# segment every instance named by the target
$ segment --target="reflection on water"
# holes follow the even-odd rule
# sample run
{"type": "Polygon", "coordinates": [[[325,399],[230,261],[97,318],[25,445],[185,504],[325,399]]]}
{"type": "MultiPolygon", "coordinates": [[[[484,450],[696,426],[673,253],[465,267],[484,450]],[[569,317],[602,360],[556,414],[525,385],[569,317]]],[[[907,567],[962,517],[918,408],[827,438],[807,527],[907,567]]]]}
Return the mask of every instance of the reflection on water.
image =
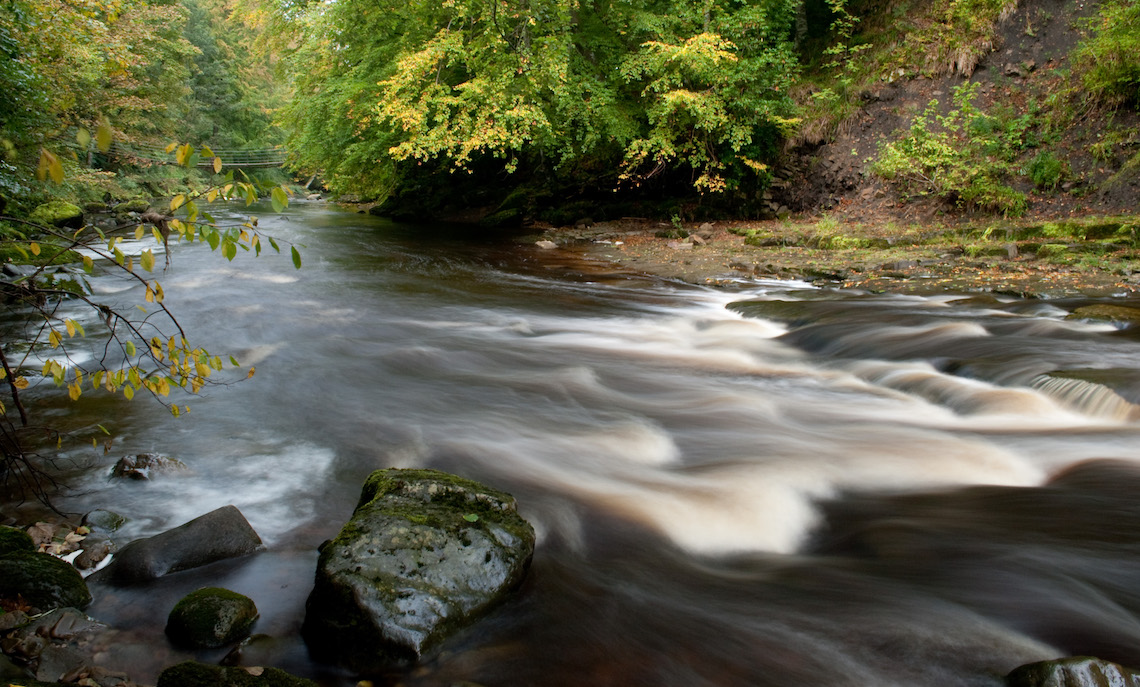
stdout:
{"type": "MultiPolygon", "coordinates": [[[[142,590],[98,590],[91,614],[114,622],[124,635],[104,658],[146,682],[164,664],[186,657],[166,647],[160,628],[178,595],[203,584],[226,584],[253,597],[263,614],[258,630],[269,635],[249,657],[333,684],[352,684],[354,677],[311,663],[293,632],[300,622],[317,546],[347,519],[369,470],[427,465],[484,481],[514,494],[540,536],[532,576],[513,600],[408,675],[392,676],[408,685],[898,685],[999,685],[1001,675],[1024,662],[1085,652],[1140,666],[1140,565],[1135,551],[1140,514],[1130,498],[1140,486],[1135,403],[1140,391],[1136,338],[1112,326],[1063,319],[1076,304],[948,295],[928,298],[832,293],[793,284],[759,283],[724,292],[593,270],[560,257],[494,242],[476,244],[303,204],[282,217],[261,217],[262,229],[303,246],[305,269],[294,271],[286,255],[241,256],[231,264],[197,246],[177,248],[163,281],[169,305],[200,344],[258,366],[255,380],[209,390],[179,422],[137,401],[83,400],[75,417],[113,417],[118,440],[110,456],[73,452],[72,494],[61,503],[75,512],[107,507],[131,517],[129,536],[151,535],[228,502],[239,506],[267,543],[266,553],[210,570],[173,576],[142,590]],[[118,455],[145,451],[166,452],[190,465],[192,473],[144,484],[109,482],[105,473],[118,455]]],[[[108,299],[138,295],[97,282],[108,299]]]]}

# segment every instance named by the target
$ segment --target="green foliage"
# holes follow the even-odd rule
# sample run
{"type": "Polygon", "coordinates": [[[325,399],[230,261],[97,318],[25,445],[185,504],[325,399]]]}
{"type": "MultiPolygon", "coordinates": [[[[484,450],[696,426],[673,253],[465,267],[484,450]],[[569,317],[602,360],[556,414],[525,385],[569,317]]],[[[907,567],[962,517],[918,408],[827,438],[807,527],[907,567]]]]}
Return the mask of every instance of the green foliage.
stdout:
{"type": "MultiPolygon", "coordinates": [[[[0,382],[6,390],[0,405],[0,476],[15,476],[18,486],[46,501],[38,467],[24,448],[24,438],[50,436],[62,446],[64,430],[32,426],[22,393],[31,387],[58,388],[74,401],[89,392],[105,391],[131,400],[139,391],[151,394],[177,418],[189,408],[166,400],[175,390],[197,395],[225,365],[222,358],[190,343],[180,324],[165,304],[165,290],[156,275],[156,252],[169,253],[171,245],[178,242],[203,242],[230,261],[241,251],[259,254],[266,242],[275,252],[282,252],[279,241],[258,231],[255,219],[233,225],[221,225],[209,214],[207,205],[217,200],[243,200],[250,205],[267,191],[275,207],[283,210],[289,199],[284,188],[265,189],[247,179],[237,179],[231,170],[218,184],[192,194],[177,193],[169,202],[169,213],[146,213],[132,230],[136,242],[152,235],[156,247],[143,250],[137,257],[123,253],[124,233],[107,234],[91,225],[77,229],[50,226],[62,214],[71,215],[79,209],[59,201],[45,205],[29,219],[8,218],[0,234],[0,254],[33,269],[0,276],[0,304],[9,328],[0,346],[0,382]],[[86,274],[113,274],[139,285],[145,303],[137,306],[141,314],[102,304],[79,270],[86,274]],[[98,334],[107,339],[91,362],[80,362],[87,356],[71,354],[88,334],[79,320],[61,314],[60,306],[64,300],[76,300],[92,310],[87,326],[98,327],[98,334]],[[76,264],[69,273],[57,269],[68,261],[76,264]]],[[[189,163],[197,152],[205,157],[209,150],[192,151],[184,144],[179,157],[189,163]]],[[[298,249],[286,243],[296,268],[302,263],[298,249]]],[[[97,435],[90,440],[96,445],[104,438],[97,435]]]]}
{"type": "Polygon", "coordinates": [[[1037,188],[1048,190],[1055,190],[1065,175],[1065,164],[1049,151],[1041,151],[1030,162],[1027,169],[1027,174],[1037,188]]]}
{"type": "Polygon", "coordinates": [[[289,61],[297,83],[293,100],[283,111],[299,166],[320,171],[335,190],[377,198],[422,183],[422,170],[438,174],[489,170],[502,181],[521,168],[550,177],[589,179],[611,187],[622,182],[636,186],[656,177],[682,177],[700,191],[719,192],[762,183],[764,164],[793,111],[787,93],[798,67],[789,40],[796,4],[795,0],[764,0],[748,4],[717,0],[695,5],[677,0],[652,3],[579,4],[565,0],[513,1],[487,4],[471,0],[424,4],[344,0],[335,3],[285,7],[277,16],[292,23],[299,42],[289,61]]]}
{"type": "Polygon", "coordinates": [[[1127,104],[1135,107],[1140,105],[1140,4],[1133,0],[1109,0],[1101,4],[1098,14],[1086,24],[1085,29],[1089,34],[1075,50],[1073,59],[1085,87],[1094,97],[1111,104],[1127,104]]]}
{"type": "Polygon", "coordinates": [[[1006,130],[993,127],[990,117],[973,105],[978,84],[968,83],[954,89],[954,108],[947,115],[938,115],[938,101],[932,101],[923,114],[916,116],[909,132],[900,139],[883,146],[872,168],[875,173],[894,182],[904,194],[934,195],[968,208],[977,208],[1013,216],[1023,215],[1027,204],[1025,196],[1004,183],[1002,179],[1011,173],[1010,159],[1013,146],[1006,130]]]}

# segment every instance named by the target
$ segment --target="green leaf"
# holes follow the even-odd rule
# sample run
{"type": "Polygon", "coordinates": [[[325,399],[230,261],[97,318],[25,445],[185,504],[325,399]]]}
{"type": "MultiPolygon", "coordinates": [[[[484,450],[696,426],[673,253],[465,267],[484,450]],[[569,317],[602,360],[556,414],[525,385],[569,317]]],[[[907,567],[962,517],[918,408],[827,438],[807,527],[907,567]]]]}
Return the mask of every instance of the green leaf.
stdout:
{"type": "Polygon", "coordinates": [[[128,357],[134,357],[136,353],[136,348],[135,344],[131,341],[127,341],[124,345],[124,349],[128,357]]]}
{"type": "Polygon", "coordinates": [[[233,367],[240,367],[240,365],[236,358],[232,356],[231,355],[229,359],[233,367]]]}
{"type": "Polygon", "coordinates": [[[235,243],[227,239],[223,244],[223,254],[227,260],[232,261],[236,256],[237,247],[235,243]]]}
{"type": "Polygon", "coordinates": [[[90,145],[92,141],[91,134],[85,129],[81,128],[77,130],[76,139],[80,148],[87,149],[90,145]]]}
{"type": "Polygon", "coordinates": [[[294,245],[291,249],[292,260],[293,264],[296,269],[300,269],[302,264],[301,256],[299,252],[294,245]]]}
{"type": "Polygon", "coordinates": [[[283,188],[279,186],[272,188],[271,195],[271,202],[275,212],[282,213],[288,205],[288,198],[287,194],[283,188]]]}
{"type": "Polygon", "coordinates": [[[271,246],[275,251],[275,252],[280,253],[280,249],[278,245],[275,240],[271,237],[269,237],[269,242],[271,246]]]}
{"type": "Polygon", "coordinates": [[[210,246],[211,250],[215,250],[218,248],[221,239],[219,233],[216,229],[211,228],[203,231],[203,235],[210,246]]]}
{"type": "Polygon", "coordinates": [[[140,254],[140,262],[143,269],[148,272],[154,271],[153,270],[155,262],[153,252],[148,249],[140,254]]]}
{"type": "Polygon", "coordinates": [[[468,521],[473,523],[479,521],[479,515],[469,513],[463,516],[464,520],[468,521]]]}
{"type": "Polygon", "coordinates": [[[97,127],[96,136],[96,144],[99,151],[104,153],[109,151],[111,147],[113,134],[110,124],[105,120],[97,127]]]}

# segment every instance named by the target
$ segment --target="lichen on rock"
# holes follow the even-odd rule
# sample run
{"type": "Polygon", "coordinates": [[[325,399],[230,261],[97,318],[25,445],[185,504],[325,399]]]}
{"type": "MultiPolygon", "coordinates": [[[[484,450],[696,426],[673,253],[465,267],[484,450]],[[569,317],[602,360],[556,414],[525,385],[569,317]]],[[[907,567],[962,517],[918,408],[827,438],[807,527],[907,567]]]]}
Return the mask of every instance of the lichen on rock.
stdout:
{"type": "Polygon", "coordinates": [[[315,655],[360,671],[379,670],[392,665],[410,663],[436,648],[444,639],[498,603],[523,580],[534,550],[534,530],[517,512],[514,497],[484,485],[436,470],[377,470],[366,480],[357,509],[335,539],[322,546],[314,589],[307,603],[304,635],[315,655]]]}

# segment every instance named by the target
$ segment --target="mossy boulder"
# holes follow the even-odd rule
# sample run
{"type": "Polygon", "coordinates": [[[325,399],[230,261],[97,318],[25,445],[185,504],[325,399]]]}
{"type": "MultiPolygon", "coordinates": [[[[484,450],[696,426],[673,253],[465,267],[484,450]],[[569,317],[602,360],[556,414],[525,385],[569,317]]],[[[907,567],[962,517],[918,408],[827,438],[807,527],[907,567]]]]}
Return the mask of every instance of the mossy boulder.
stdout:
{"type": "Polygon", "coordinates": [[[1080,319],[1110,321],[1114,321],[1132,324],[1140,322],[1140,308],[1108,304],[1096,304],[1077,308],[1068,315],[1066,319],[1080,319]]]}
{"type": "Polygon", "coordinates": [[[42,612],[64,607],[82,609],[89,605],[92,598],[84,579],[75,567],[65,561],[45,553],[15,551],[0,557],[0,599],[14,599],[18,596],[31,606],[42,612]]]}
{"type": "Polygon", "coordinates": [[[134,199],[128,201],[116,204],[112,209],[114,213],[125,213],[129,212],[144,213],[148,211],[150,207],[149,202],[143,199],[134,199]]]}
{"type": "Polygon", "coordinates": [[[247,636],[259,615],[255,603],[245,596],[223,588],[204,588],[191,593],[180,600],[170,612],[165,632],[175,644],[193,648],[215,648],[234,643],[247,636]]]}
{"type": "Polygon", "coordinates": [[[27,533],[22,530],[6,526],[0,526],[0,557],[4,557],[11,553],[18,553],[23,552],[30,553],[36,551],[36,547],[32,539],[27,533]]]}
{"type": "Polygon", "coordinates": [[[76,205],[62,201],[52,201],[36,207],[27,219],[32,222],[43,225],[61,228],[81,228],[84,224],[84,218],[82,210],[76,205]]]}
{"type": "Polygon", "coordinates": [[[498,603],[523,581],[534,550],[534,530],[517,512],[514,497],[483,485],[436,470],[377,470],[366,481],[356,511],[334,540],[322,546],[314,588],[307,602],[303,634],[315,657],[365,672],[413,663],[498,603]]]}
{"type": "Polygon", "coordinates": [[[1140,672],[1093,657],[1073,657],[1028,664],[1017,668],[1006,676],[1006,682],[1009,687],[1140,687],[1140,672]]]}
{"type": "Polygon", "coordinates": [[[268,667],[227,667],[188,661],[167,668],[159,676],[156,687],[317,687],[317,683],[290,674],[279,669],[268,667]]]}

